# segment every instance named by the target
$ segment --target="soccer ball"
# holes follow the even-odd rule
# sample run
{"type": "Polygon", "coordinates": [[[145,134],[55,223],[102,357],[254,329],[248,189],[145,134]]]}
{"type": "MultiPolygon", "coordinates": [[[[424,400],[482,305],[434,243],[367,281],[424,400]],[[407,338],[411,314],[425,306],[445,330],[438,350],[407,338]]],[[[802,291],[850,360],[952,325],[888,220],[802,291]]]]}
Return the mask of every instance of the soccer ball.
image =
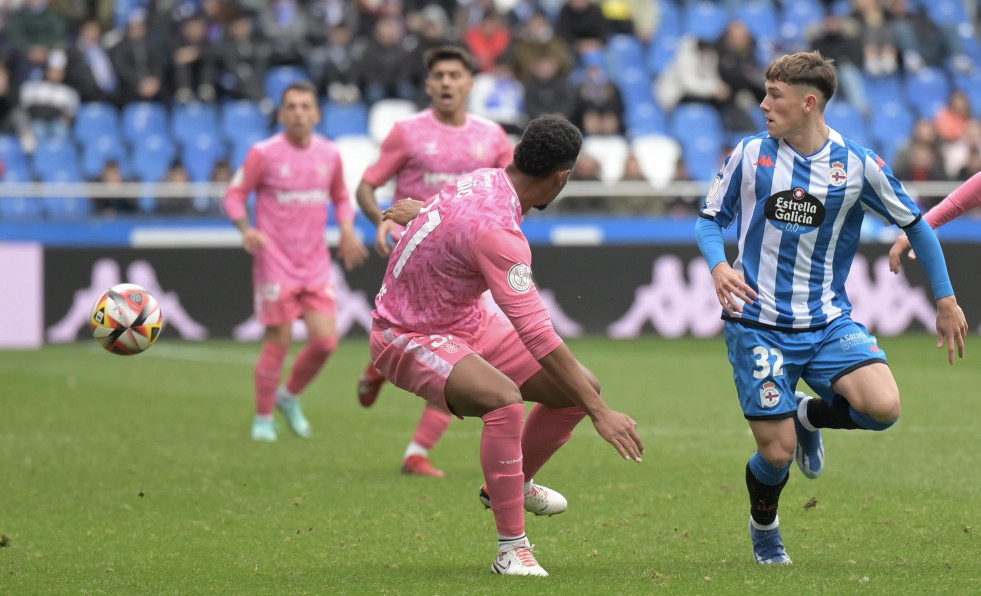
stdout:
{"type": "Polygon", "coordinates": [[[163,327],[163,317],[157,300],[145,289],[138,285],[125,283],[113,286],[98,299],[91,312],[90,323],[94,338],[107,350],[118,355],[133,355],[145,351],[156,341],[163,327]]]}

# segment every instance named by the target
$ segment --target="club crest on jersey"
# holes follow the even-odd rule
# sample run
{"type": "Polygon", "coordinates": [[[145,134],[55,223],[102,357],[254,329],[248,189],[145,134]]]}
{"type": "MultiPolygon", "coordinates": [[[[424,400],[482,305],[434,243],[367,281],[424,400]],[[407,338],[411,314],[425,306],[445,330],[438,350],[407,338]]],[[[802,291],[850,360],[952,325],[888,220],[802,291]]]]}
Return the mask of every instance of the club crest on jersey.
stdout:
{"type": "Polygon", "coordinates": [[[847,175],[845,171],[843,163],[837,161],[833,163],[832,162],[829,174],[829,185],[836,187],[839,187],[845,184],[847,180],[847,175]]]}
{"type": "Polygon", "coordinates": [[[775,383],[771,382],[765,382],[760,390],[760,403],[763,408],[771,408],[776,407],[779,403],[781,395],[779,391],[776,387],[775,383]]]}
{"type": "Polygon", "coordinates": [[[425,154],[430,156],[438,154],[438,144],[435,142],[426,142],[424,145],[424,150],[425,154]]]}
{"type": "Polygon", "coordinates": [[[822,224],[826,216],[826,209],[820,200],[806,192],[802,187],[794,187],[793,189],[785,190],[770,196],[765,203],[764,212],[765,216],[770,223],[784,232],[801,235],[814,231],[822,224]]]}
{"type": "Polygon", "coordinates": [[[532,285],[532,280],[531,269],[526,265],[520,263],[516,263],[510,269],[507,277],[509,285],[517,292],[522,293],[529,291],[532,285]]]}

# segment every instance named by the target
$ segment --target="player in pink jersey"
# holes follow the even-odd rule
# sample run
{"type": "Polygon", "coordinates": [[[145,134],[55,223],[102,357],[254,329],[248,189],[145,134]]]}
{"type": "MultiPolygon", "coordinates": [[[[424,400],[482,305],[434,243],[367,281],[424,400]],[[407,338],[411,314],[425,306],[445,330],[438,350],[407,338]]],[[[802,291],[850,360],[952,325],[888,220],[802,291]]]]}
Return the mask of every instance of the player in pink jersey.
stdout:
{"type": "Polygon", "coordinates": [[[255,370],[256,417],[251,431],[254,441],[276,441],[273,412],[276,406],[285,414],[292,430],[301,437],[311,437],[311,428],[300,407],[299,394],[319,372],[337,345],[336,307],[330,271],[330,253],[325,241],[328,201],[332,203],[341,235],[338,253],[348,270],[361,264],[369,253],[353,230],[354,213],[343,178],[341,157],[334,143],[312,133],[320,118],[315,87],[306,82],[294,83],[284,91],[278,118],[286,130],[253,146],[228,187],[224,201],[226,213],[242,233],[245,250],[254,256],[253,274],[258,315],[266,329],[264,345],[255,370]],[[292,322],[302,316],[310,337],[296,360],[286,386],[279,387],[292,336],[292,322]],[[250,225],[246,202],[253,190],[256,195],[256,227],[250,225]]]}
{"type": "MultiPolygon", "coordinates": [[[[926,213],[925,218],[932,228],[936,229],[971,210],[981,206],[981,172],[974,175],[926,213]]],[[[905,234],[901,234],[890,249],[889,256],[889,263],[892,273],[898,273],[902,254],[909,250],[908,256],[915,259],[915,254],[910,248],[910,243],[905,234]]]]}
{"type": "MultiPolygon", "coordinates": [[[[441,188],[463,174],[482,167],[503,167],[511,162],[513,151],[510,140],[499,124],[467,113],[467,101],[473,86],[474,61],[466,51],[454,46],[432,48],[424,57],[427,70],[426,91],[433,103],[431,107],[397,123],[383,142],[379,160],[366,171],[356,191],[356,196],[363,213],[377,225],[376,248],[381,256],[389,256],[391,239],[401,233],[401,227],[389,220],[383,221],[374,190],[396,177],[395,202],[407,199],[425,200],[439,192],[441,188]]],[[[445,432],[451,421],[450,413],[427,405],[403,457],[402,473],[443,476],[443,472],[432,467],[427,454],[445,432]]],[[[359,380],[358,395],[361,404],[368,408],[374,403],[385,380],[370,363],[359,380]]]]}
{"type": "Polygon", "coordinates": [[[615,447],[622,457],[640,462],[644,448],[631,417],[610,408],[601,397],[596,377],[580,364],[554,330],[547,310],[532,280],[530,246],[520,227],[524,215],[533,207],[542,209],[552,202],[568,181],[583,142],[579,129],[558,117],[541,117],[530,122],[514,152],[514,162],[502,169],[480,169],[463,176],[428,201],[411,222],[392,253],[376,303],[370,342],[373,364],[396,385],[460,416],[480,416],[484,422],[479,455],[485,481],[479,496],[493,511],[498,533],[499,551],[491,570],[500,574],[546,576],[547,572],[537,563],[525,532],[523,509],[542,515],[552,515],[566,510],[567,502],[558,492],[532,482],[536,473],[571,436],[574,427],[588,414],[598,433],[615,447]],[[488,288],[506,318],[482,307],[481,296],[488,288]],[[525,422],[525,401],[537,402],[525,422]]]}

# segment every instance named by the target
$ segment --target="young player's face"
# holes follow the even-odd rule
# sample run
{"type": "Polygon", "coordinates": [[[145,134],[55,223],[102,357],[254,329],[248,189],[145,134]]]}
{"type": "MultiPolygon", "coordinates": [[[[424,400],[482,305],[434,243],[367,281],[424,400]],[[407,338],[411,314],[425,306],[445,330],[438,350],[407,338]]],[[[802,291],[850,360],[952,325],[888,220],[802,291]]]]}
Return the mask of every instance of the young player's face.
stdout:
{"type": "Polygon", "coordinates": [[[312,134],[313,129],[320,121],[320,112],[314,94],[300,90],[292,90],[286,93],[279,111],[279,120],[284,126],[287,135],[293,142],[306,142],[312,134]]]}
{"type": "Polygon", "coordinates": [[[766,95],[760,105],[766,119],[767,130],[772,138],[783,138],[793,136],[802,129],[805,123],[805,95],[801,89],[778,81],[766,81],[766,95]]]}
{"type": "Polygon", "coordinates": [[[457,59],[437,61],[430,70],[425,83],[426,93],[432,100],[434,109],[444,114],[448,114],[466,110],[469,95],[473,87],[473,77],[463,63],[457,59]]]}

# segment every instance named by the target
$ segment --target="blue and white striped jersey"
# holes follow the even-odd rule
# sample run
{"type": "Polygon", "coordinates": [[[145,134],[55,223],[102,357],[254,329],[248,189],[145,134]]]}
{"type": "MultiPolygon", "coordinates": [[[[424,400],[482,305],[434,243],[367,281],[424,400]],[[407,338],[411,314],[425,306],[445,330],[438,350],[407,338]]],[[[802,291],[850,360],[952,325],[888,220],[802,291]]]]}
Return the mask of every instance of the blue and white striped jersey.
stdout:
{"type": "Polygon", "coordinates": [[[744,275],[746,283],[758,292],[758,301],[745,307],[739,319],[779,328],[807,329],[823,326],[851,310],[844,283],[857,250],[865,209],[870,209],[890,223],[905,227],[914,224],[921,212],[885,163],[876,154],[830,129],[829,141],[816,153],[804,157],[783,140],[769,137],[767,132],[743,139],[728,157],[702,205],[700,216],[714,220],[725,228],[737,223],[738,256],[732,267],[744,275]]]}

